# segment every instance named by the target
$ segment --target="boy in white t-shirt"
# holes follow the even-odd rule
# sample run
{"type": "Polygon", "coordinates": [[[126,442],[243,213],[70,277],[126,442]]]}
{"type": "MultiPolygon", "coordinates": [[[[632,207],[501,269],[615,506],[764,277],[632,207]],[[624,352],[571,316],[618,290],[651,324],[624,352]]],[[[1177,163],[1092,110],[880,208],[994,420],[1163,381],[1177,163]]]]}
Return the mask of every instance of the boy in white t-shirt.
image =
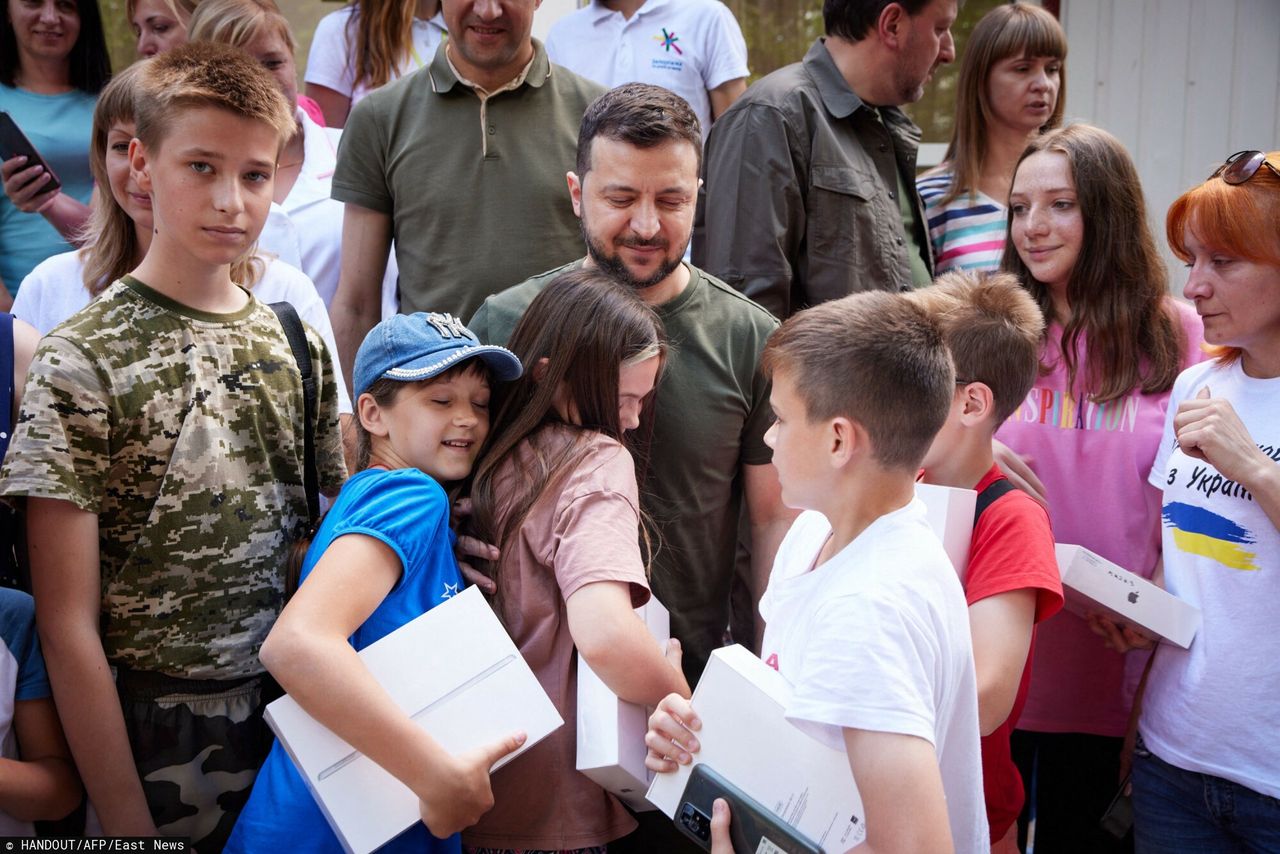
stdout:
{"type": "MultiPolygon", "coordinates": [[[[762,657],[790,681],[795,691],[786,718],[821,741],[845,750],[865,808],[869,852],[980,852],[989,848],[982,793],[976,685],[965,599],[957,576],[912,491],[919,465],[948,412],[954,391],[955,371],[938,327],[921,309],[900,295],[872,291],[827,303],[796,314],[771,336],[763,357],[764,370],[772,376],[771,403],[778,420],[768,434],[786,505],[804,510],[781,545],[761,608],[766,624],[762,657]]],[[[701,724],[689,702],[674,694],[663,700],[649,721],[647,765],[656,772],[669,772],[691,761],[701,724]]]]}

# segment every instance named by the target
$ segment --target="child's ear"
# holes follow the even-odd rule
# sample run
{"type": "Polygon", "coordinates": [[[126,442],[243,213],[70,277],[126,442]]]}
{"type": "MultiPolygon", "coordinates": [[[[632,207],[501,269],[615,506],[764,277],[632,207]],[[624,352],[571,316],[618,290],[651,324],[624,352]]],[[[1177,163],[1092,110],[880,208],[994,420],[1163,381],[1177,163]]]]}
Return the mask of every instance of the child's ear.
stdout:
{"type": "Polygon", "coordinates": [[[865,442],[865,434],[860,425],[847,417],[838,417],[829,422],[829,457],[833,468],[840,468],[850,462],[865,442]]]}
{"type": "Polygon", "coordinates": [[[356,403],[356,414],[365,430],[372,436],[384,437],[388,435],[389,430],[383,417],[383,409],[376,402],[371,394],[365,393],[360,395],[356,403]]]}
{"type": "Polygon", "coordinates": [[[962,387],[960,391],[963,402],[961,417],[962,423],[966,426],[973,426],[987,419],[994,410],[994,398],[992,390],[983,382],[971,382],[962,387]]]}
{"type": "Polygon", "coordinates": [[[149,164],[150,156],[144,144],[135,137],[129,143],[129,157],[131,177],[138,185],[139,189],[147,193],[153,191],[149,171],[149,164]]]}
{"type": "Polygon", "coordinates": [[[549,358],[544,356],[538,359],[532,367],[531,372],[532,379],[536,382],[540,383],[546,376],[549,366],[549,358]]]}

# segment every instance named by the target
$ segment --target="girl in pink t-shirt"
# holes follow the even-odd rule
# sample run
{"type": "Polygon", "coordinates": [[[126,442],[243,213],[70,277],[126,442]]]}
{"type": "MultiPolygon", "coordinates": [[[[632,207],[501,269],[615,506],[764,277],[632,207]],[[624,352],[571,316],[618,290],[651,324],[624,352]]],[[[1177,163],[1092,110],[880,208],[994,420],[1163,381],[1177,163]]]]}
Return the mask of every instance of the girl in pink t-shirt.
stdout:
{"type": "MultiPolygon", "coordinates": [[[[1039,304],[1046,320],[1041,376],[1021,407],[1005,423],[996,437],[1027,459],[1045,487],[1057,542],[1079,544],[1144,577],[1150,577],[1160,562],[1160,494],[1146,482],[1158,446],[1172,383],[1182,367],[1200,359],[1201,326],[1193,310],[1168,296],[1165,270],[1146,222],[1145,205],[1136,169],[1120,142],[1103,130],[1077,124],[1034,139],[1019,160],[1011,190],[1009,232],[1001,268],[1017,275],[1039,304]]],[[[1130,662],[1105,646],[1081,617],[1064,611],[1039,627],[1029,697],[1014,736],[1015,757],[1029,791],[1027,811],[1036,811],[1036,854],[1058,851],[1127,851],[1097,825],[1118,785],[1121,748],[1137,673],[1146,659],[1130,662]]]]}
{"type": "Polygon", "coordinates": [[[496,584],[495,607],[518,647],[565,720],[565,726],[493,775],[494,808],[463,836],[470,851],[597,850],[636,827],[618,800],[576,770],[576,666],[580,657],[622,700],[652,706],[669,692],[690,693],[680,668],[678,643],[670,643],[666,656],[633,610],[649,599],[635,463],[625,434],[641,426],[665,355],[662,322],[638,297],[597,270],[585,269],[562,274],[534,299],[508,342],[525,366],[526,376],[507,390],[496,413],[489,447],[478,464],[472,488],[473,524],[480,539],[496,544],[501,554],[488,568],[496,584]]]}

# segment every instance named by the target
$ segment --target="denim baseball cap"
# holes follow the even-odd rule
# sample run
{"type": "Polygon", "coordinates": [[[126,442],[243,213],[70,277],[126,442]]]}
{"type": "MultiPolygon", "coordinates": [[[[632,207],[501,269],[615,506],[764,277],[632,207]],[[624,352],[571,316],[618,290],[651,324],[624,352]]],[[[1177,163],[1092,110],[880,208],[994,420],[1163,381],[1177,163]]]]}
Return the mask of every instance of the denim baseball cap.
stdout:
{"type": "Polygon", "coordinates": [[[481,344],[476,336],[460,321],[449,313],[419,313],[392,316],[375,326],[366,337],[357,352],[353,375],[355,396],[362,394],[377,380],[383,377],[402,382],[420,381],[434,377],[462,361],[471,358],[480,358],[487,364],[495,378],[503,381],[517,379],[522,373],[521,361],[504,347],[481,344]]]}

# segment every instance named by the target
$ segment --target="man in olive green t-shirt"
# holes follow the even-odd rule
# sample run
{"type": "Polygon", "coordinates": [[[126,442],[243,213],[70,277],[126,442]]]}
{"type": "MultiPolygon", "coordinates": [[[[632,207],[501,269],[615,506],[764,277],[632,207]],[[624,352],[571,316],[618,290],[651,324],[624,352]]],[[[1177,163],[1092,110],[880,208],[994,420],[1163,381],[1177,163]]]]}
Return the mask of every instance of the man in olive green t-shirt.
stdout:
{"type": "Polygon", "coordinates": [[[342,363],[348,372],[364,336],[380,318],[381,281],[393,237],[398,265],[401,311],[446,311],[462,318],[471,314],[485,297],[505,286],[556,264],[580,250],[578,225],[563,192],[565,175],[573,167],[578,126],[586,107],[604,89],[549,62],[543,46],[530,35],[536,0],[508,0],[487,4],[442,0],[442,12],[450,34],[429,65],[369,95],[353,108],[342,136],[331,195],[345,203],[341,275],[330,311],[342,363]]]}
{"type": "Polygon", "coordinates": [[[670,612],[672,633],[683,644],[684,670],[692,685],[699,677],[712,650],[721,645],[730,617],[730,586],[734,576],[740,516],[744,499],[751,526],[752,563],[750,585],[754,605],[764,590],[776,548],[795,515],[782,505],[777,479],[763,435],[772,422],[768,384],[758,369],[759,356],[777,321],[768,312],[723,283],[681,260],[691,235],[701,149],[699,123],[686,102],[664,88],[627,83],[594,102],[583,119],[576,172],[569,176],[570,197],[587,243],[588,255],[486,299],[468,325],[484,342],[505,343],[531,300],[559,274],[586,264],[602,268],[623,286],[632,288],[659,313],[671,344],[655,400],[655,420],[647,470],[641,486],[641,506],[655,525],[660,541],[651,569],[651,590],[670,612]]]}

